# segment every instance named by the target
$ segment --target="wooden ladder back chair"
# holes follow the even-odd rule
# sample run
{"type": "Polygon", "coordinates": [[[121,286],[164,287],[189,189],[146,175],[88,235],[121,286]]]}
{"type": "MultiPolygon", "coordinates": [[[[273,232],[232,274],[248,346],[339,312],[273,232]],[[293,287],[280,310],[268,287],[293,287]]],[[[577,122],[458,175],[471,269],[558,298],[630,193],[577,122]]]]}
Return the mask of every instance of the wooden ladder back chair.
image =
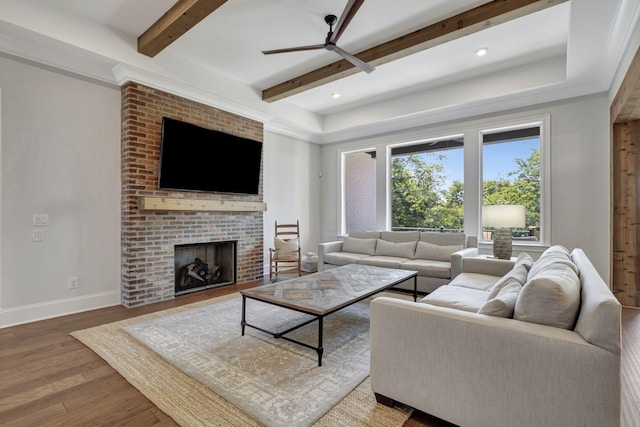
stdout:
{"type": "Polygon", "coordinates": [[[299,220],[294,224],[279,224],[275,220],[275,229],[274,248],[269,248],[269,261],[270,267],[269,278],[272,282],[276,280],[279,272],[290,272],[297,271],[297,275],[301,277],[301,254],[300,243],[299,220]]]}

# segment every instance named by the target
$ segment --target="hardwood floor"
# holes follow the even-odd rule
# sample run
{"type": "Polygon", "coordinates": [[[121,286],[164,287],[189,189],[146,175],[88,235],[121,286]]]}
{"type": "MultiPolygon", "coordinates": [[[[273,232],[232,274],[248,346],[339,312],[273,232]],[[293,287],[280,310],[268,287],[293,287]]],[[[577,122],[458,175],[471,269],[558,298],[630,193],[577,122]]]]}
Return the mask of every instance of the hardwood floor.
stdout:
{"type": "MultiPolygon", "coordinates": [[[[173,300],[129,309],[119,306],[111,307],[8,328],[0,329],[0,425],[5,426],[82,426],[86,425],[139,426],[176,426],[174,422],[134,388],[97,355],[70,336],[70,332],[231,293],[254,286],[259,283],[235,285],[179,297],[173,300]]],[[[640,309],[623,309],[623,426],[635,426],[640,418],[640,309]]],[[[439,427],[452,425],[417,410],[404,427],[439,427]]]]}

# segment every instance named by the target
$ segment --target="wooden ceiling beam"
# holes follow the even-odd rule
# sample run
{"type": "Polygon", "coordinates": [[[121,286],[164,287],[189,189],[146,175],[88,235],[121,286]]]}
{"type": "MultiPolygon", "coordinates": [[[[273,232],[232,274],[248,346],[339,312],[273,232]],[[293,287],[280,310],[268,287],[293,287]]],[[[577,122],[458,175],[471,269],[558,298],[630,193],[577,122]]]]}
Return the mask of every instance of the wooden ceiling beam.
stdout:
{"type": "Polygon", "coordinates": [[[188,31],[198,23],[225,3],[228,0],[180,0],[151,26],[138,38],[138,52],[148,56],[153,57],[177,39],[188,31]]]}
{"type": "MultiPolygon", "coordinates": [[[[374,47],[354,55],[375,67],[427,49],[529,14],[563,3],[568,0],[495,0],[490,2],[374,47]]],[[[262,91],[262,99],[267,102],[273,102],[357,73],[361,70],[343,59],[262,91]]]]}

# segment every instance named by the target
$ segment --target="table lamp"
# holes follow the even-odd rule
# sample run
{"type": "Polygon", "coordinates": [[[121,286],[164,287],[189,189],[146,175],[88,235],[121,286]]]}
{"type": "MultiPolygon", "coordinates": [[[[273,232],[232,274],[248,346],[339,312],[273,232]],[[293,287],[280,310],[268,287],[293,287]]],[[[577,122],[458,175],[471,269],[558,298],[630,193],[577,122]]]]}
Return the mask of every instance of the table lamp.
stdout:
{"type": "Polygon", "coordinates": [[[495,228],[492,234],[493,238],[493,254],[495,258],[502,259],[510,259],[512,252],[512,233],[511,228],[521,228],[525,226],[525,205],[485,205],[482,210],[482,227],[495,228]]]}

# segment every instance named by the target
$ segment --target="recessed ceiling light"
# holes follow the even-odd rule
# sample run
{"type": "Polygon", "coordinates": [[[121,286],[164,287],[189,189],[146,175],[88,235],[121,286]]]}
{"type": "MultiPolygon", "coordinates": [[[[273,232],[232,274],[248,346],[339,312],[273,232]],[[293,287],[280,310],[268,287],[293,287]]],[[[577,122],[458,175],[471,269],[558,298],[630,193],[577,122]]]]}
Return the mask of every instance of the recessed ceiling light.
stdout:
{"type": "Polygon", "coordinates": [[[489,49],[485,47],[475,50],[477,51],[475,52],[477,56],[483,56],[487,54],[489,49]]]}
{"type": "Polygon", "coordinates": [[[340,98],[341,94],[339,93],[332,93],[331,96],[333,99],[337,99],[340,98]]]}

